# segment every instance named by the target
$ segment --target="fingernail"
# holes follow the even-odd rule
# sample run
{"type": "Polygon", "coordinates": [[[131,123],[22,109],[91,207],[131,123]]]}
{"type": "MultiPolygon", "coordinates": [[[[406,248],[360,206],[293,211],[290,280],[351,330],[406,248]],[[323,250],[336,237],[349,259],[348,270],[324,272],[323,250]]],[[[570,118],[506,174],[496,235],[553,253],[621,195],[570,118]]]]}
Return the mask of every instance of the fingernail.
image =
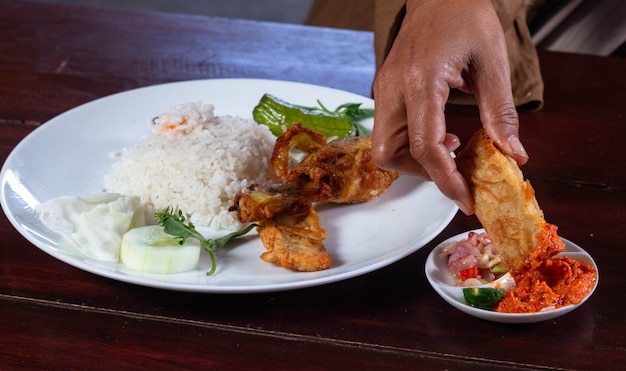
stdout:
{"type": "Polygon", "coordinates": [[[454,201],[459,209],[466,215],[471,215],[473,212],[473,210],[465,204],[458,200],[456,200],[454,201]]]}
{"type": "Polygon", "coordinates": [[[508,142],[513,152],[513,154],[527,158],[528,158],[528,155],[520,140],[517,136],[513,136],[508,137],[508,142]]]}

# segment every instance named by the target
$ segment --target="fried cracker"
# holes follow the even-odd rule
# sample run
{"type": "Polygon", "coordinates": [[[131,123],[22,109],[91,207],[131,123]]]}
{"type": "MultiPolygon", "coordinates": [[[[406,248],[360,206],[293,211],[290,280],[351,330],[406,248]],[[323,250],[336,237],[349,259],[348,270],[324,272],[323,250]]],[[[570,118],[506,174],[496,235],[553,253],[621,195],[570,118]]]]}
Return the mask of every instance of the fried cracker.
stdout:
{"type": "Polygon", "coordinates": [[[522,172],[514,159],[499,150],[483,129],[475,133],[466,147],[457,156],[457,167],[468,183],[472,192],[475,202],[475,213],[504,261],[511,271],[521,270],[525,260],[537,246],[537,237],[546,225],[543,212],[536,201],[534,190],[528,180],[524,180],[522,172]]]}

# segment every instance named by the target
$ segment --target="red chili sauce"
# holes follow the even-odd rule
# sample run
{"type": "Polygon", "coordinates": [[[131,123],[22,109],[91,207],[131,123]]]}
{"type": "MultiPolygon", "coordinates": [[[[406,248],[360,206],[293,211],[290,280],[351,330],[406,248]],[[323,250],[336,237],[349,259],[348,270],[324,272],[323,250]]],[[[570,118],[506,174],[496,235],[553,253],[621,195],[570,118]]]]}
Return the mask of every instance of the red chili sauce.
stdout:
{"type": "Polygon", "coordinates": [[[524,268],[517,272],[511,272],[517,284],[514,290],[507,292],[496,308],[497,312],[517,313],[538,312],[544,309],[554,309],[564,306],[578,303],[591,292],[597,279],[597,271],[589,264],[580,262],[564,256],[556,257],[557,254],[564,250],[565,246],[557,234],[557,227],[547,223],[545,227],[538,235],[536,248],[525,263],[524,268]]]}

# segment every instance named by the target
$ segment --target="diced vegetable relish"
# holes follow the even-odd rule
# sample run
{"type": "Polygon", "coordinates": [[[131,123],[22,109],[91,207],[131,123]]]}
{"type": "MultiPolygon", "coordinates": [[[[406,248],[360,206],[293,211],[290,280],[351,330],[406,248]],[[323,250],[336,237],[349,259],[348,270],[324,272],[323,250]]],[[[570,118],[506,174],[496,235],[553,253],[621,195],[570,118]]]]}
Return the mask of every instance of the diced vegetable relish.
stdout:
{"type": "Polygon", "coordinates": [[[490,239],[486,233],[481,233],[469,232],[468,237],[460,241],[455,241],[441,247],[439,252],[447,257],[448,270],[455,278],[457,286],[476,286],[490,282],[500,277],[509,270],[502,262],[490,239]]]}

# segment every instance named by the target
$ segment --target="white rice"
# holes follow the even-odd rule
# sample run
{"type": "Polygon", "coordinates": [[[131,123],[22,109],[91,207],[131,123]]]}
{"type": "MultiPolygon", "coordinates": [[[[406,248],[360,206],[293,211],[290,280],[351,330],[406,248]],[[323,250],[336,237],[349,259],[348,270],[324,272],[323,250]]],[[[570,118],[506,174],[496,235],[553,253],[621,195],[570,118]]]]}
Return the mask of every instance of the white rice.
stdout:
{"type": "Polygon", "coordinates": [[[105,187],[111,192],[138,196],[150,212],[170,206],[182,210],[195,225],[219,229],[235,230],[241,227],[234,212],[228,212],[236,193],[253,183],[271,180],[272,175],[269,163],[275,140],[268,128],[249,119],[231,116],[215,116],[212,104],[188,103],[173,108],[156,119],[153,134],[143,139],[133,147],[125,150],[105,178],[105,187]]]}

